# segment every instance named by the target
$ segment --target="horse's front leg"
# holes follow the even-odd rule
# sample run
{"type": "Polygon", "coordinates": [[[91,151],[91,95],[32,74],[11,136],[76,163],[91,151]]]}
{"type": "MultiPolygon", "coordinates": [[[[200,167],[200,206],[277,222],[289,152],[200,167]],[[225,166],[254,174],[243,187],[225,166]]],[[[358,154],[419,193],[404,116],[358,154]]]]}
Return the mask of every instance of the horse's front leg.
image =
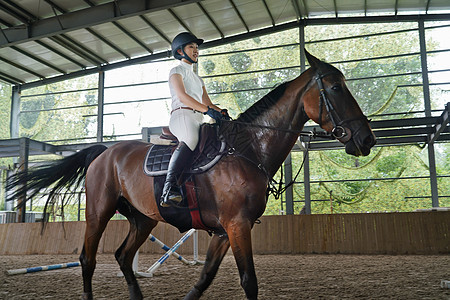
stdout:
{"type": "Polygon", "coordinates": [[[234,256],[236,261],[240,276],[241,284],[245,292],[247,299],[257,299],[258,291],[257,279],[256,276],[253,259],[251,239],[251,233],[252,223],[247,219],[243,218],[236,220],[232,220],[227,224],[226,229],[234,256]]]}
{"type": "Polygon", "coordinates": [[[187,300],[199,299],[203,293],[209,286],[213,280],[223,259],[229,248],[230,244],[227,235],[219,235],[215,234],[211,241],[207,252],[205,264],[202,270],[201,275],[199,280],[189,292],[184,299],[187,300]]]}

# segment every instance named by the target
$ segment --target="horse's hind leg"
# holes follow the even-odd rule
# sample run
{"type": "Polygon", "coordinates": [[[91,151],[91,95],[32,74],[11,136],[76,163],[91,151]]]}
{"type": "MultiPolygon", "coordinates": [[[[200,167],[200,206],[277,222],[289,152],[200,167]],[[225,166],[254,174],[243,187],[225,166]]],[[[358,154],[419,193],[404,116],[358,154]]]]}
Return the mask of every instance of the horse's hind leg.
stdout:
{"type": "Polygon", "coordinates": [[[205,265],[202,270],[201,275],[199,280],[184,298],[186,300],[199,299],[202,294],[209,286],[212,282],[225,255],[230,246],[230,245],[227,235],[214,235],[210,243],[207,253],[206,258],[205,265]]]}
{"type": "Polygon", "coordinates": [[[80,256],[80,260],[82,268],[83,284],[83,293],[82,300],[89,300],[93,299],[92,290],[92,279],[96,264],[96,256],[99,242],[109,220],[114,213],[114,209],[111,212],[106,214],[103,216],[91,215],[86,217],[86,223],[85,238],[84,242],[83,249],[80,256]]]}
{"type": "Polygon", "coordinates": [[[118,208],[119,212],[125,216],[130,221],[130,229],[126,238],[115,254],[116,259],[127,282],[130,295],[130,299],[136,300],[143,298],[141,291],[132,268],[132,263],[135,255],[141,245],[145,242],[153,228],[157,225],[158,222],[149,218],[138,211],[126,201],[128,200],[122,198],[118,208]]]}

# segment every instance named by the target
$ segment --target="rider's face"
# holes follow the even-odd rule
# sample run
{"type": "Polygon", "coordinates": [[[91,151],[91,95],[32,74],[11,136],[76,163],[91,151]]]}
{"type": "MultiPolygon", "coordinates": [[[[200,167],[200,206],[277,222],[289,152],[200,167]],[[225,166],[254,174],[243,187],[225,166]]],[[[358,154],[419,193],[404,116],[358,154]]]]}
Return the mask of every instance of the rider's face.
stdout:
{"type": "MultiPolygon", "coordinates": [[[[197,43],[191,43],[187,45],[186,45],[184,49],[185,52],[187,56],[188,56],[196,63],[199,55],[198,47],[197,43]]],[[[184,59],[182,60],[188,63],[190,63],[190,62],[184,59]]],[[[179,54],[183,55],[182,53],[179,54]]],[[[178,51],[181,52],[181,50],[178,51]]]]}

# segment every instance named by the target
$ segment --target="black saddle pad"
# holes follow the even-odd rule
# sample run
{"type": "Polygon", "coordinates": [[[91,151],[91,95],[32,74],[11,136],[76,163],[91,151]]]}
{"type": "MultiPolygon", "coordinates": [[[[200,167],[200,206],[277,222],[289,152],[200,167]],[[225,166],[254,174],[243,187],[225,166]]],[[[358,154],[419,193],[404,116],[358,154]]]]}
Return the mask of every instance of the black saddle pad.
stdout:
{"type": "MultiPolygon", "coordinates": [[[[184,173],[193,174],[205,172],[217,163],[225,153],[226,147],[226,142],[222,139],[218,138],[215,125],[205,124],[201,126],[200,135],[200,140],[198,145],[194,151],[194,158],[191,167],[185,170],[184,173]]],[[[176,145],[154,145],[149,149],[144,162],[144,172],[149,176],[157,176],[166,175],[169,162],[172,154],[176,147],[176,145]]]]}

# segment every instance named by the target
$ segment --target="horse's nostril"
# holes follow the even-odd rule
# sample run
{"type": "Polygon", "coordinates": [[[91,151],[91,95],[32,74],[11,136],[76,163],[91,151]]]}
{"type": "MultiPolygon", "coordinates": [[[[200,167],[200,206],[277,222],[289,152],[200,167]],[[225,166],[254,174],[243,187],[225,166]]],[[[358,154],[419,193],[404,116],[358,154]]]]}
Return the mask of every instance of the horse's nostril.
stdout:
{"type": "Polygon", "coordinates": [[[374,135],[371,134],[369,135],[365,138],[363,142],[364,142],[364,145],[371,147],[374,145],[375,145],[376,141],[374,135]]]}

